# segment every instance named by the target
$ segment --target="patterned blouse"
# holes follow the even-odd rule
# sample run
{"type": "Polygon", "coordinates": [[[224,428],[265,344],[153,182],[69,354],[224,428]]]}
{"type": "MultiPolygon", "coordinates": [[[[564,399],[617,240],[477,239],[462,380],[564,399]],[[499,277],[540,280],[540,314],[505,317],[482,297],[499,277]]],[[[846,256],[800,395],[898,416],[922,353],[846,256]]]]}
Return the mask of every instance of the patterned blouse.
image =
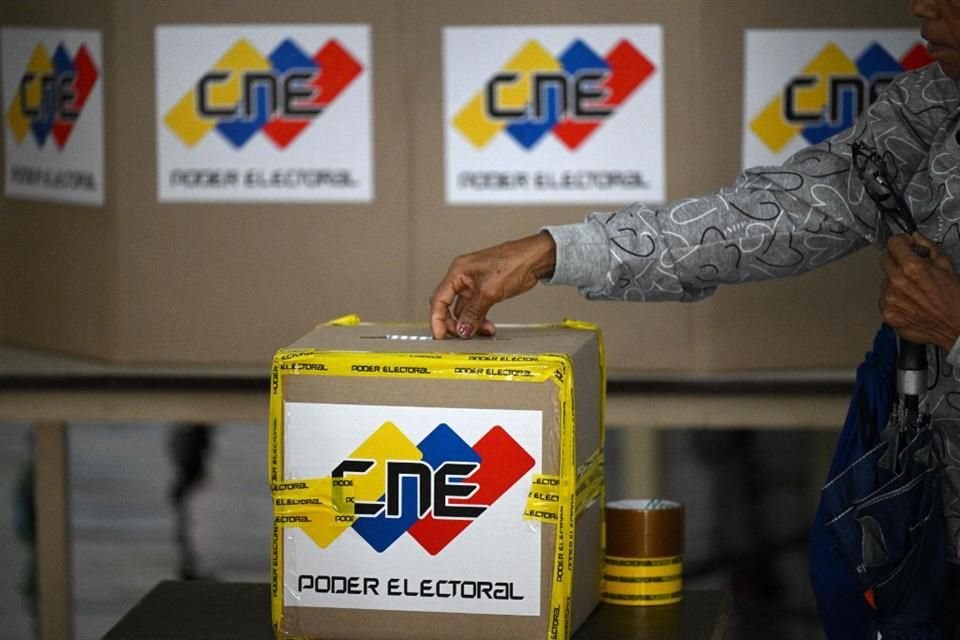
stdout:
{"type": "MultiPolygon", "coordinates": [[[[743,172],[732,185],[702,197],[679,200],[654,208],[634,204],[615,212],[589,214],[583,223],[545,228],[557,243],[557,264],[550,284],[573,285],[588,299],[616,299],[630,301],[697,301],[711,295],[718,285],[785,277],[806,272],[872,245],[881,247],[883,236],[876,207],[851,163],[851,144],[856,142],[876,151],[889,162],[894,184],[902,193],[922,233],[939,244],[956,267],[960,266],[960,83],[944,75],[937,63],[897,77],[850,129],[795,154],[781,166],[752,168],[743,172]]],[[[960,340],[947,355],[934,346],[928,347],[929,377],[925,404],[933,419],[941,465],[949,560],[960,565],[960,340]]]]}

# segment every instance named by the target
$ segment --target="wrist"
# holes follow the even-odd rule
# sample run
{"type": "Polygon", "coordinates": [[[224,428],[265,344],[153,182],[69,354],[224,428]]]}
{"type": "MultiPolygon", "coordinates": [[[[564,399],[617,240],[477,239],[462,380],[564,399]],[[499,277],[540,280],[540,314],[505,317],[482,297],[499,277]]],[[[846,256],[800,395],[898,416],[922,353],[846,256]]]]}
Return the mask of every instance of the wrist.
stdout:
{"type": "Polygon", "coordinates": [[[522,239],[521,242],[527,243],[525,254],[528,260],[529,272],[538,280],[550,278],[553,274],[556,263],[556,245],[552,236],[546,230],[522,239]]]}

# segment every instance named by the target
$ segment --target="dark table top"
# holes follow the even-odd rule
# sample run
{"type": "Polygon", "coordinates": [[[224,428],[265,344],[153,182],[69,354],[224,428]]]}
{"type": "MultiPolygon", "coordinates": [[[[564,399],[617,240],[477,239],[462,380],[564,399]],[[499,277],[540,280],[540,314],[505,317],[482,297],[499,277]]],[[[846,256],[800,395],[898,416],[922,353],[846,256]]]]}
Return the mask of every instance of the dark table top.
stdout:
{"type": "MultiPolygon", "coordinates": [[[[104,636],[102,640],[273,640],[270,612],[269,585],[257,583],[178,582],[166,580],[153,589],[104,636]]],[[[623,607],[601,603],[586,622],[573,636],[574,640],[591,640],[627,638],[643,638],[647,640],[721,640],[725,637],[731,603],[729,595],[721,591],[686,591],[681,603],[652,607],[623,607]]]]}

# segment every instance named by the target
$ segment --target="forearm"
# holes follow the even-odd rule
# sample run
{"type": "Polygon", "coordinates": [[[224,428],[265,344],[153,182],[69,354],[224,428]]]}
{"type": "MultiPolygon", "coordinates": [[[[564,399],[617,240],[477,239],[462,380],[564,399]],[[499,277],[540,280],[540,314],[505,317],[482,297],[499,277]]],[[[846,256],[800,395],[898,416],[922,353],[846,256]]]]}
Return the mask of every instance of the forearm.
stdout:
{"type": "MultiPolygon", "coordinates": [[[[549,229],[557,242],[557,268],[552,283],[576,285],[586,297],[634,300],[698,300],[710,294],[717,285],[789,276],[808,271],[876,242],[877,214],[875,205],[865,195],[861,181],[851,169],[850,143],[858,140],[897,162],[896,175],[904,183],[922,162],[942,115],[926,99],[931,84],[942,80],[934,68],[919,74],[901,76],[869,109],[854,127],[820,144],[802,150],[780,167],[755,168],[742,173],[731,186],[706,196],[679,201],[656,208],[633,205],[615,213],[592,213],[583,224],[549,229]]],[[[943,110],[957,102],[948,91],[943,110]]]]}
{"type": "MultiPolygon", "coordinates": [[[[593,213],[580,225],[547,228],[557,242],[557,267],[552,283],[577,286],[585,297],[639,301],[677,300],[694,302],[711,294],[719,284],[755,281],[798,274],[815,268],[867,246],[873,239],[871,227],[850,214],[851,208],[843,203],[838,189],[808,171],[778,169],[746,171],[732,187],[704,197],[679,201],[653,210],[636,204],[614,213],[593,213]]],[[[833,162],[842,168],[843,159],[834,157],[833,162]]]]}

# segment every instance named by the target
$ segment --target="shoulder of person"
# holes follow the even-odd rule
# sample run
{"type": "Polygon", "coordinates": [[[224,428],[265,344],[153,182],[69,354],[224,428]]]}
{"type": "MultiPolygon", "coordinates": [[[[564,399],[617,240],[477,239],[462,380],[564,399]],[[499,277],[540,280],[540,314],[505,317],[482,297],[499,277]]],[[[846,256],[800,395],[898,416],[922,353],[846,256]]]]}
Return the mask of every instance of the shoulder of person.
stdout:
{"type": "Polygon", "coordinates": [[[942,70],[939,64],[934,62],[923,67],[905,72],[896,76],[885,89],[881,95],[900,98],[896,101],[908,104],[916,103],[935,104],[942,104],[947,107],[956,107],[960,102],[960,82],[949,77],[942,70]]]}
{"type": "Polygon", "coordinates": [[[960,107],[960,83],[944,74],[937,62],[902,73],[893,78],[868,109],[869,116],[868,120],[901,124],[907,123],[911,131],[928,144],[932,141],[960,107]]]}

